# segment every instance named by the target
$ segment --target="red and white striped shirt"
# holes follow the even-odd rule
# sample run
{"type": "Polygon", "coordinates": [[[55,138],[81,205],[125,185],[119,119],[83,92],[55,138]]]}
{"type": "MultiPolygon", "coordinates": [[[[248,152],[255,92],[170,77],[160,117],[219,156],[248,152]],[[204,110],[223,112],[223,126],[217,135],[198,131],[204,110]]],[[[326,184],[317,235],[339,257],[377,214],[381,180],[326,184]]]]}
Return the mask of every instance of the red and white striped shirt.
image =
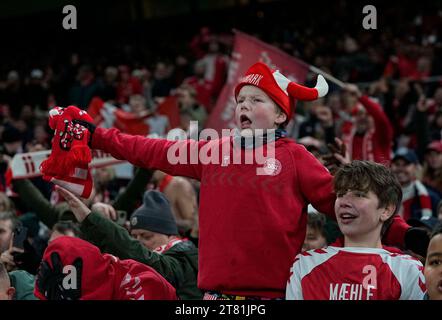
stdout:
{"type": "Polygon", "coordinates": [[[326,248],[307,251],[297,255],[290,272],[290,276],[286,290],[286,299],[291,300],[422,300],[426,291],[422,264],[416,259],[408,255],[389,252],[383,249],[371,248],[347,247],[342,248],[330,246],[326,248]]]}

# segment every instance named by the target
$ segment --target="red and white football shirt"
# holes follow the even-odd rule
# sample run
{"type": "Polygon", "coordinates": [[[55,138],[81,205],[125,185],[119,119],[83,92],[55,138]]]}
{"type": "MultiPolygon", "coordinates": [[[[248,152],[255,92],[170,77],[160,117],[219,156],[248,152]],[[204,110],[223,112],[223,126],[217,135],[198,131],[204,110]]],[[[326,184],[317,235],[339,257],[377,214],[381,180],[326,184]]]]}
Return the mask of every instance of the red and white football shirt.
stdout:
{"type": "Polygon", "coordinates": [[[330,247],[307,251],[297,255],[290,272],[290,276],[286,290],[286,299],[292,300],[422,300],[426,291],[422,264],[416,259],[408,255],[389,252],[383,249],[372,248],[340,247],[330,247]]]}

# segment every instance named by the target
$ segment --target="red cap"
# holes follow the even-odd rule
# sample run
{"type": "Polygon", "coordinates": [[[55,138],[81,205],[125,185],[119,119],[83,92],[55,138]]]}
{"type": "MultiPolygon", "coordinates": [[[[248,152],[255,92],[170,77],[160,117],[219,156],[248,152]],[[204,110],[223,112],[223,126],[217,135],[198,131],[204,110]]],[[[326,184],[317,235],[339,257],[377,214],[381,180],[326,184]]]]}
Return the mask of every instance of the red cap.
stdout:
{"type": "Polygon", "coordinates": [[[328,86],[324,78],[319,74],[315,88],[309,88],[293,82],[288,83],[285,91],[284,88],[284,84],[278,82],[274,75],[276,71],[272,71],[265,63],[258,62],[250,67],[243,78],[241,78],[235,89],[234,93],[236,99],[242,87],[246,85],[252,85],[257,87],[264,91],[287,115],[289,119],[292,117],[295,107],[295,100],[314,100],[325,95],[328,90],[328,86]]]}
{"type": "Polygon", "coordinates": [[[442,141],[433,141],[429,144],[428,144],[426,149],[429,151],[429,150],[433,150],[437,152],[442,153],[442,141]]]}

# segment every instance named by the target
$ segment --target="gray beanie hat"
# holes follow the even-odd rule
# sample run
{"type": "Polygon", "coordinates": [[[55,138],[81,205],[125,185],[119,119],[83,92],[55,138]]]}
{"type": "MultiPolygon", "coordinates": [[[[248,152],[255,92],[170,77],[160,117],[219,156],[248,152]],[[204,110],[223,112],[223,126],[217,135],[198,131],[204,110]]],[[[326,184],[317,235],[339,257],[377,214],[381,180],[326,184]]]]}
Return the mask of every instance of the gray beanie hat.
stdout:
{"type": "Polygon", "coordinates": [[[166,198],[161,192],[153,190],[154,191],[146,191],[143,197],[143,203],[133,214],[130,220],[131,229],[142,229],[167,235],[178,235],[177,225],[171,210],[169,201],[166,198]]]}

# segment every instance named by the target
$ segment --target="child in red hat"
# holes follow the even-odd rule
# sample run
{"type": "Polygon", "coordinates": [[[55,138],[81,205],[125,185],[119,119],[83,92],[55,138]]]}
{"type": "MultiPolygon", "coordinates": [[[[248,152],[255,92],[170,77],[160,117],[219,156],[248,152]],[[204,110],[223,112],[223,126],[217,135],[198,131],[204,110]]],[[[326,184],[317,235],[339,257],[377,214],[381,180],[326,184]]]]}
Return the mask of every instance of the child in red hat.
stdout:
{"type": "MultiPolygon", "coordinates": [[[[193,178],[201,181],[199,217],[199,264],[198,287],[207,292],[205,299],[212,299],[241,296],[247,298],[284,298],[290,266],[296,254],[300,252],[305,237],[307,218],[307,206],[310,202],[319,211],[334,217],[335,195],[333,191],[332,177],[325,167],[301,145],[286,137],[284,128],[294,112],[295,100],[313,100],[326,95],[328,88],[325,78],[318,76],[316,88],[307,88],[290,81],[277,71],[273,71],[264,63],[256,63],[247,72],[235,89],[236,108],[235,119],[239,129],[231,136],[219,139],[172,141],[161,139],[152,139],[124,134],[115,129],[95,128],[86,123],[79,121],[93,132],[91,144],[92,148],[104,150],[119,159],[127,160],[136,166],[159,169],[169,174],[193,178]],[[264,162],[254,161],[244,164],[240,161],[255,152],[268,155],[264,162]],[[217,158],[220,162],[214,163],[202,159],[201,154],[217,158]],[[187,161],[176,161],[176,153],[184,154],[187,161]]],[[[397,242],[402,243],[407,224],[395,224],[390,233],[395,236],[397,242]]]]}

